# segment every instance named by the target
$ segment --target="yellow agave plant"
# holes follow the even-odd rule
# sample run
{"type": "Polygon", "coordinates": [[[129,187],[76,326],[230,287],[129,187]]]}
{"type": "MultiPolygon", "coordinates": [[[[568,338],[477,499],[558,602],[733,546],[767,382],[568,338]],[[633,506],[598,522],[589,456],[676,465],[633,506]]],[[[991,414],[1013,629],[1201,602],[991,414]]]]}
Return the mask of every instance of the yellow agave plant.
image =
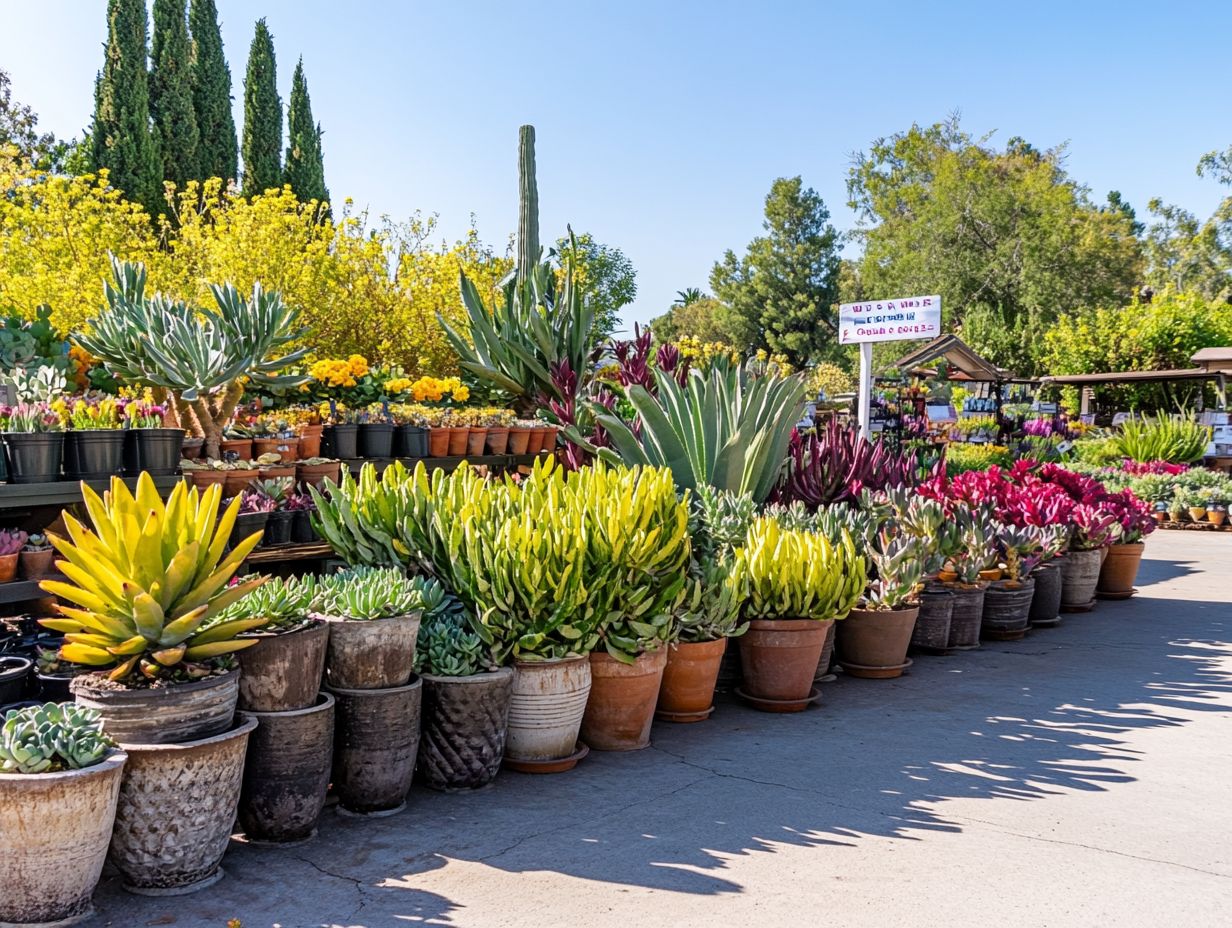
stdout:
{"type": "Polygon", "coordinates": [[[164,504],[149,474],[141,473],[135,494],[117,477],[102,497],[83,482],[82,493],[93,531],[66,512],[64,518],[70,539],[48,536],[63,559],[56,563],[70,582],[42,580],[41,589],[73,604],[57,606],[62,618],[40,620],[43,626],[66,633],[60,656],[66,660],[99,668],[114,667],[108,677],[121,682],[138,670],[149,678],[167,675],[170,668],[180,668],[190,677],[203,675],[207,669],[193,665],[251,646],[257,639],[236,639],[237,635],[266,623],[265,616],[209,624],[219,612],[265,582],[264,576],[227,586],[237,569],[260,540],[260,532],[252,534],[223,556],[239,507],[238,498],[219,516],[221,489],[216,484],[203,492],[180,482],[164,504]]]}
{"type": "Polygon", "coordinates": [[[816,532],[784,529],[774,518],[762,517],[754,520],[747,533],[744,562],[738,567],[747,575],[749,590],[746,611],[747,617],[763,619],[842,619],[855,607],[866,586],[866,562],[845,528],[836,544],[816,532]]]}

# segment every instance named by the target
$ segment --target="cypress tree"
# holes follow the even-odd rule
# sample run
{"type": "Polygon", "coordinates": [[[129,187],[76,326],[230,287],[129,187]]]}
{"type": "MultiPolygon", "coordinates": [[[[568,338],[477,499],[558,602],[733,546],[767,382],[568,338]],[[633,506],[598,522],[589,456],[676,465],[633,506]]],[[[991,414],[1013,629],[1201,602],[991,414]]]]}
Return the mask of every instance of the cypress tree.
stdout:
{"type": "Polygon", "coordinates": [[[174,182],[178,189],[183,189],[185,182],[199,177],[199,136],[193,98],[191,68],[191,48],[188,35],[185,0],[155,0],[153,8],[152,66],[150,82],[150,111],[161,154],[163,180],[174,182]]]}
{"type": "Polygon", "coordinates": [[[189,8],[189,25],[191,34],[193,103],[199,136],[198,161],[198,178],[203,179],[218,177],[228,181],[238,179],[238,145],[231,98],[231,74],[225,58],[214,0],[191,0],[189,8]]]}
{"type": "Polygon", "coordinates": [[[284,183],[289,184],[300,201],[315,199],[324,203],[328,198],[328,191],[325,184],[320,129],[313,119],[308,88],[301,58],[295,69],[289,101],[288,122],[288,145],[285,158],[284,183]]]}
{"type": "Polygon", "coordinates": [[[281,186],[282,178],[281,159],[282,115],[281,102],[277,92],[275,56],[272,37],[263,18],[257,21],[248,61],[244,90],[244,123],[241,150],[244,170],[243,191],[246,196],[258,195],[268,188],[281,186]]]}
{"type": "Polygon", "coordinates": [[[141,203],[154,217],[166,208],[162,187],[162,171],[155,138],[150,128],[147,59],[147,20],[144,0],[109,0],[107,14],[108,32],[103,69],[98,76],[95,95],[95,109],[91,133],[91,154],[94,167],[109,169],[111,184],[122,191],[130,201],[141,203]]]}

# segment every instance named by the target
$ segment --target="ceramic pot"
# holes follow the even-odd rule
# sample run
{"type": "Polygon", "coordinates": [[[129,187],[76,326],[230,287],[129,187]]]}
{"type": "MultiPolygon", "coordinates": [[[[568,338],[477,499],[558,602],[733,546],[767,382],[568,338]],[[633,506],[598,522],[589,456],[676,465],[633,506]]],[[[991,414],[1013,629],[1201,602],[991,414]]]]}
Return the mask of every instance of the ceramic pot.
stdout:
{"type": "Polygon", "coordinates": [[[919,610],[917,606],[905,609],[884,611],[853,609],[846,618],[837,624],[837,648],[844,671],[850,676],[862,678],[892,678],[900,676],[908,664],[907,653],[919,610]]]}
{"type": "Polygon", "coordinates": [[[199,470],[191,470],[188,475],[194,487],[204,491],[214,484],[223,487],[222,494],[226,496],[225,485],[229,472],[209,469],[201,469],[199,470]]]}
{"type": "Polygon", "coordinates": [[[491,782],[499,770],[504,755],[510,703],[513,689],[514,669],[503,667],[495,671],[457,677],[424,674],[421,738],[417,761],[418,776],[423,783],[433,789],[444,791],[479,789],[491,782]]]}
{"type": "Polygon", "coordinates": [[[929,650],[942,651],[948,648],[949,634],[954,602],[953,594],[948,589],[928,587],[922,592],[919,612],[912,635],[911,646],[929,650]]]}
{"type": "Polygon", "coordinates": [[[816,671],[831,620],[790,619],[772,620],[757,619],[750,622],[748,631],[739,639],[744,682],[743,691],[754,700],[781,702],[806,700],[812,691],[816,671]]]}
{"type": "Polygon", "coordinates": [[[413,778],[419,741],[423,680],[416,678],[405,686],[377,689],[327,689],[336,697],[335,740],[332,779],[341,807],[348,812],[361,815],[388,815],[402,810],[413,778]]]}
{"type": "Polygon", "coordinates": [[[712,641],[696,642],[675,642],[667,647],[667,661],[662,680],[656,711],[657,717],[663,720],[677,722],[697,722],[707,719],[714,709],[713,698],[723,656],[728,647],[728,638],[720,638],[712,641]]]}
{"type": "Polygon", "coordinates": [[[1035,582],[1033,595],[1028,617],[1031,625],[1042,627],[1057,624],[1060,620],[1059,615],[1062,591],[1062,575],[1061,570],[1062,558],[1056,558],[1037,567],[1032,573],[1032,578],[1035,582]]]}
{"type": "Polygon", "coordinates": [[[254,438],[253,443],[253,452],[254,458],[267,454],[278,454],[280,463],[292,463],[297,460],[299,453],[299,439],[293,435],[284,437],[270,437],[254,438]]]}
{"type": "Polygon", "coordinates": [[[1062,607],[1087,607],[1094,599],[1103,557],[1099,549],[1093,550],[1070,550],[1062,562],[1062,607]]]}
{"type": "Polygon", "coordinates": [[[240,672],[234,671],[192,682],[153,688],[111,688],[102,673],[87,673],[76,676],[69,687],[77,703],[99,711],[103,720],[103,730],[122,744],[157,745],[190,742],[226,731],[232,724],[238,696],[240,672]]]}
{"type": "Polygon", "coordinates": [[[6,583],[11,582],[16,579],[20,558],[20,553],[11,553],[13,554],[0,555],[0,583],[6,583]]]}
{"type": "Polygon", "coordinates": [[[367,621],[325,616],[330,628],[326,661],[326,679],[332,689],[352,690],[397,688],[405,686],[412,678],[416,643],[422,613],[417,611],[406,615],[367,621]]]}
{"type": "Polygon", "coordinates": [[[296,464],[295,475],[298,482],[307,485],[311,485],[320,488],[325,480],[329,479],[336,483],[339,482],[341,465],[337,460],[318,464],[296,464]]]}
{"type": "Polygon", "coordinates": [[[631,751],[646,748],[650,743],[650,731],[661,684],[668,657],[666,645],[653,651],[643,652],[630,665],[618,660],[604,651],[593,652],[590,656],[592,684],[580,731],[581,740],[593,749],[612,751],[631,751]]]}
{"type": "Polygon", "coordinates": [[[947,647],[951,649],[970,649],[978,647],[986,585],[982,583],[970,587],[954,586],[950,588],[953,598],[949,636],[947,647]]]}
{"type": "Polygon", "coordinates": [[[1128,597],[1133,594],[1136,577],[1145,546],[1143,542],[1125,544],[1114,544],[1108,548],[1108,554],[1101,566],[1098,579],[1097,589],[1100,594],[1128,597]]]}
{"type": "Polygon", "coordinates": [[[485,448],[487,434],[488,430],[485,428],[469,428],[468,433],[466,454],[470,457],[476,457],[483,456],[485,448]]]}
{"type": "Polygon", "coordinates": [[[281,634],[248,633],[260,642],[235,654],[241,670],[237,707],[250,712],[275,713],[305,709],[312,706],[316,700],[323,672],[330,629],[329,623],[319,619],[305,627],[281,634]]]}
{"type": "Polygon", "coordinates": [[[981,632],[984,637],[996,640],[1014,640],[1022,637],[1029,624],[1029,613],[1034,594],[1035,581],[1029,578],[1014,586],[1009,585],[1009,581],[1001,581],[991,585],[985,593],[982,615],[981,632]]]}
{"type": "Polygon", "coordinates": [[[254,446],[252,438],[231,438],[221,440],[219,452],[221,460],[227,460],[226,455],[235,454],[238,460],[252,460],[254,446]]]}
{"type": "Polygon", "coordinates": [[[554,660],[536,661],[517,661],[509,714],[506,756],[519,761],[547,761],[571,756],[576,752],[579,732],[592,683],[591,665],[587,655],[554,660]]]}

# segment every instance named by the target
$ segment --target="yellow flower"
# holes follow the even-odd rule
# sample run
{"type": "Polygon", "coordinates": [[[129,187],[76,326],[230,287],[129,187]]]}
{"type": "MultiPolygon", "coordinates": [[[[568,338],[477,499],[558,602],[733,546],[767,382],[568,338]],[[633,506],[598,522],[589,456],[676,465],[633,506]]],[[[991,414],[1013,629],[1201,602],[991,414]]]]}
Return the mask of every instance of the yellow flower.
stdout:
{"type": "Polygon", "coordinates": [[[452,394],[455,401],[464,402],[469,398],[469,389],[464,385],[460,385],[453,389],[452,394]]]}
{"type": "Polygon", "coordinates": [[[367,374],[369,370],[368,360],[360,355],[356,354],[350,356],[347,362],[349,367],[350,373],[356,377],[361,377],[367,374]]]}

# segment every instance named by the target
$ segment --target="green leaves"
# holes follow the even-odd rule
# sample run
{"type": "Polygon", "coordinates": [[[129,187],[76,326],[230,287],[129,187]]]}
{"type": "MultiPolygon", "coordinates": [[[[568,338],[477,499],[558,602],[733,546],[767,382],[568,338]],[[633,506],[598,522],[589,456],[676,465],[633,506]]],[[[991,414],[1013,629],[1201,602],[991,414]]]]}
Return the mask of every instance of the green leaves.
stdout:
{"type": "Polygon", "coordinates": [[[1211,434],[1211,427],[1200,425],[1191,414],[1179,417],[1161,416],[1154,419],[1132,418],[1124,422],[1119,433],[1113,437],[1112,445],[1122,457],[1138,462],[1165,461],[1172,463],[1190,464],[1199,460],[1205,455],[1211,434]]]}
{"type": "Polygon", "coordinates": [[[47,703],[7,712],[0,730],[0,773],[32,774],[85,768],[99,763],[116,744],[102,732],[102,717],[96,710],[71,704],[47,703]]]}

